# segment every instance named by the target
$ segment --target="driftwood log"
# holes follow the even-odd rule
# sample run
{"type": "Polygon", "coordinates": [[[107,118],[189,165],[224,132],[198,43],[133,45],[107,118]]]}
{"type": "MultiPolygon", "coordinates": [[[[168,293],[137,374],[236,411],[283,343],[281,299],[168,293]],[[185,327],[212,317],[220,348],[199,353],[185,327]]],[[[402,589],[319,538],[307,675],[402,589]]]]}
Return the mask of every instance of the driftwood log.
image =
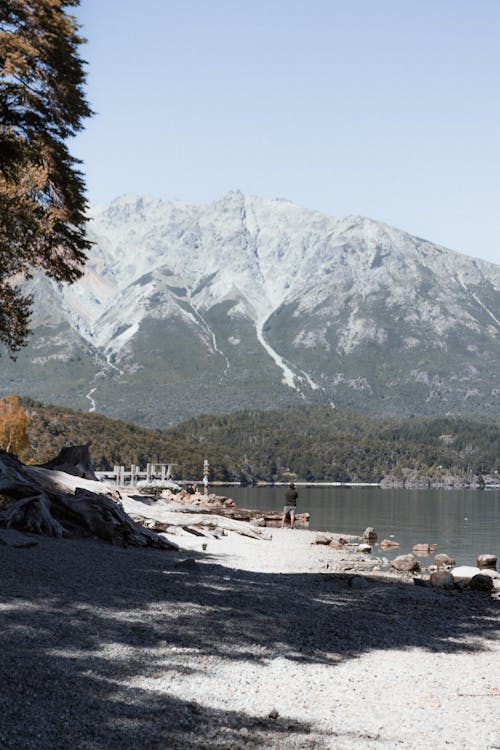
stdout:
{"type": "Polygon", "coordinates": [[[0,527],[17,529],[21,531],[57,537],[68,536],[80,536],[95,537],[117,545],[177,549],[177,545],[134,521],[112,497],[110,491],[105,485],[64,472],[41,467],[32,467],[22,464],[15,455],[0,450],[0,527]]]}
{"type": "MultiPolygon", "coordinates": [[[[167,490],[162,493],[160,500],[165,500],[177,506],[184,506],[183,512],[206,514],[212,514],[239,521],[249,522],[259,526],[274,527],[281,526],[282,510],[267,510],[240,508],[236,506],[232,499],[224,496],[212,494],[205,496],[199,493],[191,494],[185,491],[174,493],[167,490]]],[[[306,511],[295,515],[295,525],[305,528],[309,527],[310,515],[306,511]]]]}
{"type": "Polygon", "coordinates": [[[272,538],[269,531],[253,526],[248,523],[237,521],[213,514],[206,515],[174,512],[166,512],[162,513],[160,519],[153,516],[146,516],[133,512],[132,517],[139,523],[146,527],[159,532],[176,533],[176,529],[181,529],[195,536],[219,538],[227,532],[231,532],[254,539],[268,540],[272,538]]]}
{"type": "MultiPolygon", "coordinates": [[[[271,527],[276,527],[281,526],[282,511],[237,508],[239,507],[219,508],[214,509],[204,507],[199,509],[192,509],[197,513],[214,514],[238,521],[244,521],[249,522],[261,520],[262,526],[271,527]]],[[[295,517],[295,526],[308,527],[310,519],[309,513],[305,512],[303,513],[297,513],[295,517]]]]}

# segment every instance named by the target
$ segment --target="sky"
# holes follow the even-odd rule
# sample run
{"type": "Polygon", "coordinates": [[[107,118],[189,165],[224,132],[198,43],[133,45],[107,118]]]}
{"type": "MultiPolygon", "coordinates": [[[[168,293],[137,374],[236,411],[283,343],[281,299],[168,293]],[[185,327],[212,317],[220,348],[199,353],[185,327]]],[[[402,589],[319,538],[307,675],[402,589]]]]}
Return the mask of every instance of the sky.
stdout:
{"type": "Polygon", "coordinates": [[[141,0],[83,0],[76,13],[87,41],[80,53],[88,63],[87,97],[96,113],[70,146],[73,154],[82,159],[90,202],[104,204],[125,193],[151,194],[162,199],[209,203],[233,189],[267,198],[283,198],[333,216],[362,215],[380,220],[457,251],[500,264],[500,0],[141,0]]]}

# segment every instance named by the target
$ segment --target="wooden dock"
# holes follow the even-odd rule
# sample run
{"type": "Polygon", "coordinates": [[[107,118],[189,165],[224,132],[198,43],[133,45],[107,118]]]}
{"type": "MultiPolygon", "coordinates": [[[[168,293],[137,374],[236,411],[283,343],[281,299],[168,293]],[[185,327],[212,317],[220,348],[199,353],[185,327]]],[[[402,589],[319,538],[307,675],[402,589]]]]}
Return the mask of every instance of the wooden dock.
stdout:
{"type": "Polygon", "coordinates": [[[104,481],[112,481],[118,486],[136,486],[137,482],[141,480],[148,482],[155,480],[159,480],[163,482],[171,479],[173,464],[157,463],[147,463],[146,470],[141,470],[140,466],[131,465],[130,470],[126,470],[124,466],[115,465],[112,471],[96,471],[95,473],[98,479],[104,481]]]}

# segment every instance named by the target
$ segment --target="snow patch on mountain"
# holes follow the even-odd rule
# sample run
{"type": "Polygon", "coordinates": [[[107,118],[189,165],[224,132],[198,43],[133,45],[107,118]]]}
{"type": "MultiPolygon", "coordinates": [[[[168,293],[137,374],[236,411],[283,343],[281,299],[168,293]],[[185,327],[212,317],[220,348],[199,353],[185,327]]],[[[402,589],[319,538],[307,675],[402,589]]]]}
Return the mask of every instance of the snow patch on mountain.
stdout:
{"type": "Polygon", "coordinates": [[[90,405],[89,412],[95,412],[96,410],[96,402],[93,397],[92,398],[94,392],[96,391],[96,387],[94,387],[86,394],[86,398],[90,401],[90,405]]]}
{"type": "Polygon", "coordinates": [[[282,380],[283,384],[298,391],[295,381],[295,374],[282,357],[269,345],[264,336],[263,331],[263,322],[261,325],[257,327],[256,331],[258,340],[274,361],[283,374],[282,380]]]}

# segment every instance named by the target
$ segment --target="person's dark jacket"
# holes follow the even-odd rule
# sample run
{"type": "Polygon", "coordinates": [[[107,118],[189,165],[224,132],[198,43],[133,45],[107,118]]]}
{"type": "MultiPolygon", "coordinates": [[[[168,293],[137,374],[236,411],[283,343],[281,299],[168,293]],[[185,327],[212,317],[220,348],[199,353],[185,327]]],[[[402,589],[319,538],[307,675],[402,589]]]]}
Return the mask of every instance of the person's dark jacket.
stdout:
{"type": "Polygon", "coordinates": [[[289,488],[286,492],[285,497],[285,505],[293,506],[297,506],[297,501],[298,495],[297,491],[294,489],[289,488]]]}

